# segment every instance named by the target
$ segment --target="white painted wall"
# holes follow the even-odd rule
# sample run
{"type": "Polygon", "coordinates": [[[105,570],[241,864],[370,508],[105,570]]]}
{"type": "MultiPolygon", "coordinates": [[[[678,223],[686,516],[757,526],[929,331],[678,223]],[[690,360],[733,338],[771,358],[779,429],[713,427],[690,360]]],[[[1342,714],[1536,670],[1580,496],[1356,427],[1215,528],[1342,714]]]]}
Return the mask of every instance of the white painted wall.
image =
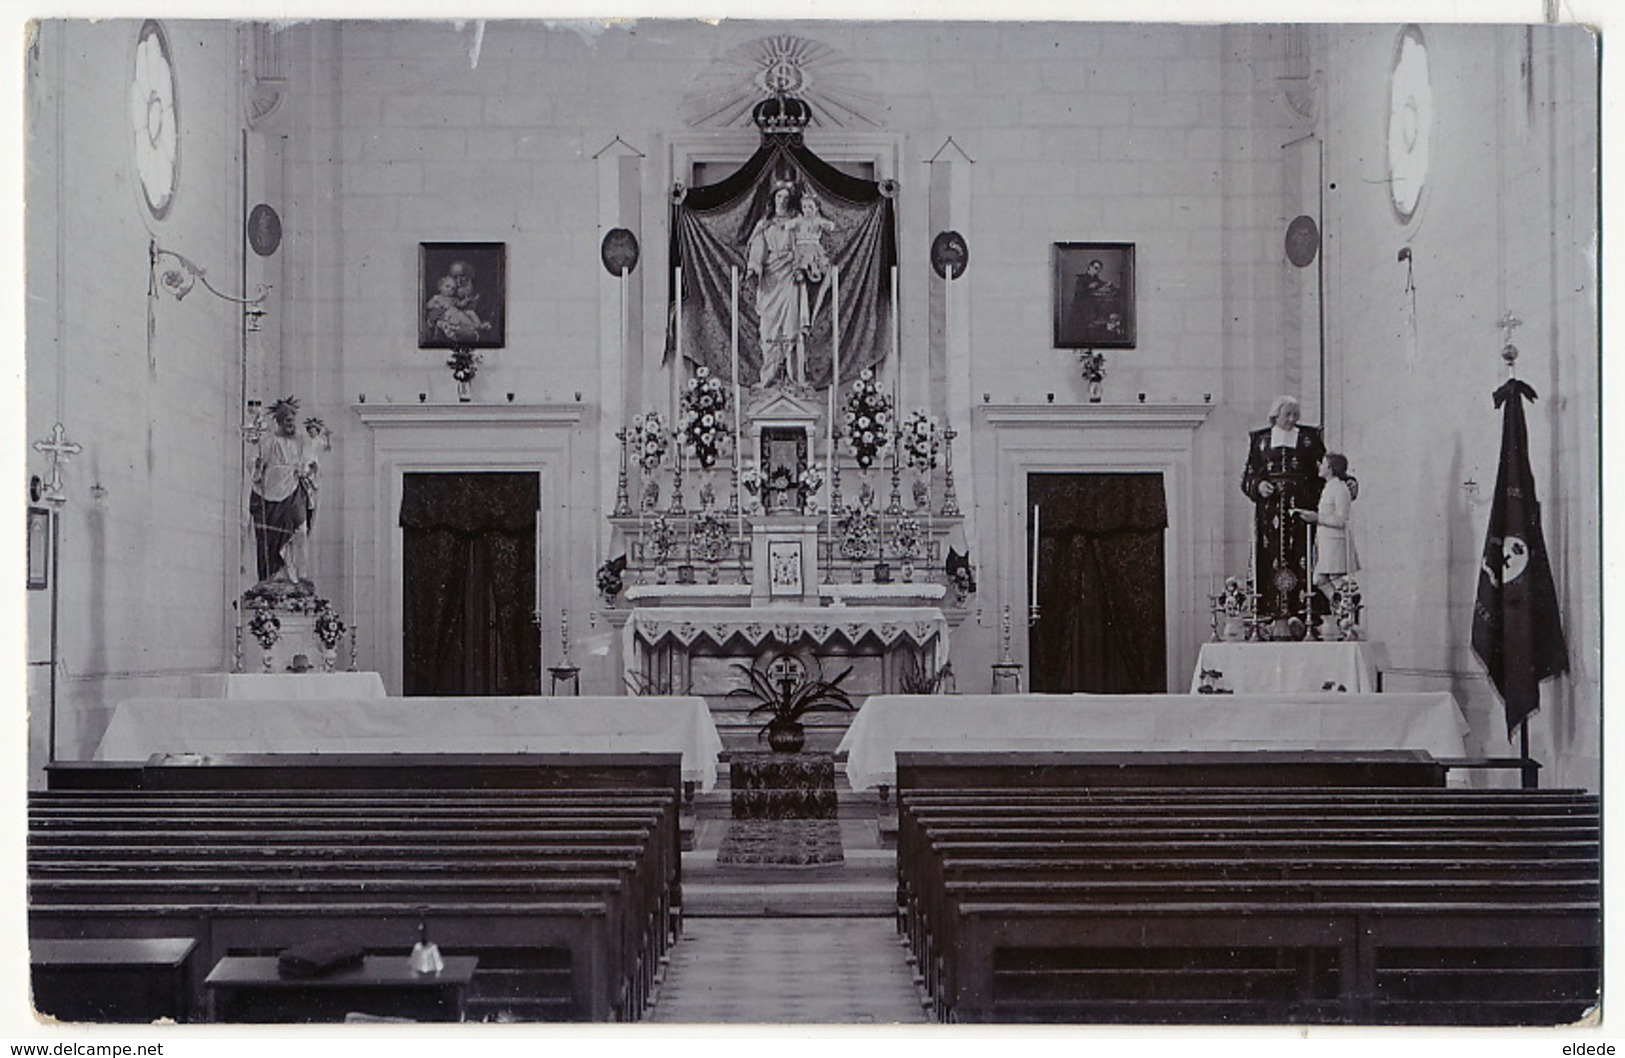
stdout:
{"type": "MultiPolygon", "coordinates": [[[[1194,436],[1182,596],[1200,597],[1212,576],[1245,570],[1249,510],[1237,487],[1245,434],[1279,391],[1319,389],[1312,289],[1281,252],[1286,222],[1312,206],[1318,175],[1294,140],[1311,133],[1326,144],[1328,371],[1324,424],[1361,476],[1369,627],[1402,667],[1438,670],[1469,706],[1478,747],[1495,750],[1493,706],[1466,647],[1473,578],[1487,507],[1470,507],[1458,483],[1494,481],[1499,287],[1522,318],[1523,373],[1543,395],[1530,421],[1577,673],[1558,683],[1535,732],[1559,779],[1594,783],[1597,709],[1596,347],[1585,257],[1594,215],[1590,59],[1569,31],[1539,36],[1534,112],[1524,121],[1483,103],[1515,80],[1522,28],[1432,30],[1438,127],[1434,183],[1422,219],[1406,230],[1393,222],[1381,180],[1391,27],[1288,29],[1266,26],[759,23],[555,25],[357,22],[299,23],[280,33],[285,101],[249,137],[250,196],[272,199],[285,223],[267,332],[251,346],[250,396],[300,395],[337,433],[315,541],[318,589],[344,602],[356,592],[362,666],[379,655],[376,614],[389,573],[375,548],[377,453],[353,404],[453,400],[442,352],[415,348],[417,243],[496,240],[508,244],[507,348],[488,353],[475,386],[481,399],[557,407],[604,393],[602,218],[637,215],[643,252],[624,407],[589,408],[570,438],[569,504],[544,523],[560,540],[555,608],[586,614],[599,605],[589,574],[608,546],[600,505],[618,462],[605,425],[671,391],[661,362],[669,147],[692,138],[682,100],[733,47],[791,31],[839,50],[838,75],[863,81],[877,133],[898,144],[905,363],[956,373],[946,384],[908,377],[904,395],[958,394],[956,470],[990,466],[992,438],[965,404],[1080,403],[1085,397],[1072,352],[1051,347],[1051,244],[1062,241],[1129,241],[1138,245],[1139,348],[1108,353],[1107,401],[1213,404],[1194,436]],[[954,177],[968,186],[968,358],[929,349],[927,164],[951,135],[965,157],[954,177]],[[617,210],[595,155],[618,137],[641,153],[637,210],[617,210]],[[1416,343],[1393,253],[1408,240],[1417,261],[1416,343]]],[[[88,448],[69,471],[73,497],[64,515],[64,756],[87,756],[118,697],[170,691],[229,662],[236,542],[237,313],[203,294],[158,304],[154,370],[143,341],[148,227],[224,280],[236,275],[240,128],[239,31],[218,23],[172,23],[185,121],[182,194],[167,221],[143,222],[124,133],[125,83],[137,22],[48,24],[30,68],[29,437],[42,437],[58,417],[88,448]]],[[[978,480],[965,529],[987,601],[1022,569],[1001,569],[997,541],[1015,531],[978,480]]],[[[998,614],[991,602],[955,633],[960,688],[977,690],[997,650],[998,614]]],[[[610,659],[577,655],[586,694],[620,690],[610,659]]],[[[31,594],[31,661],[42,658],[45,593],[31,594]]],[[[578,649],[600,628],[571,628],[578,649]]]]}

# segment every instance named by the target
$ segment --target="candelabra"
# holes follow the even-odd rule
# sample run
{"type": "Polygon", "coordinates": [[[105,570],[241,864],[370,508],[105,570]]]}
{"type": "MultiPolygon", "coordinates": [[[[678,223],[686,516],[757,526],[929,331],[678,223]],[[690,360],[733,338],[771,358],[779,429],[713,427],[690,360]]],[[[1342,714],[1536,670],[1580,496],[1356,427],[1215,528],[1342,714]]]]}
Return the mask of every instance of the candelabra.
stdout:
{"type": "Polygon", "coordinates": [[[231,671],[235,674],[244,673],[243,662],[243,628],[240,622],[234,628],[233,666],[231,671]]]}
{"type": "Polygon", "coordinates": [[[632,515],[628,485],[628,432],[623,426],[615,431],[615,435],[620,443],[620,462],[618,475],[617,494],[614,512],[615,517],[623,517],[632,515]]]}
{"type": "Polygon", "coordinates": [[[682,494],[683,476],[683,445],[681,431],[678,431],[674,466],[673,494],[667,513],[673,515],[682,515],[687,513],[682,494]]]}
{"type": "Polygon", "coordinates": [[[352,623],[349,629],[350,650],[349,651],[349,664],[348,671],[353,672],[358,671],[357,662],[357,639],[358,627],[352,623]]]}
{"type": "Polygon", "coordinates": [[[1011,655],[1012,626],[1011,607],[1007,602],[1002,608],[1001,627],[1001,649],[1000,660],[993,664],[993,683],[992,690],[993,694],[1019,693],[1021,689],[1021,663],[1015,661],[1011,655]]]}
{"type": "Polygon", "coordinates": [[[952,463],[952,442],[958,434],[951,426],[945,424],[944,433],[944,461],[945,483],[943,504],[940,510],[941,516],[950,517],[962,514],[958,505],[954,481],[952,463]]]}
{"type": "Polygon", "coordinates": [[[902,515],[902,507],[900,485],[900,451],[901,433],[900,429],[894,427],[892,439],[893,446],[891,476],[891,491],[888,505],[883,512],[888,515],[897,516],[902,515]]]}

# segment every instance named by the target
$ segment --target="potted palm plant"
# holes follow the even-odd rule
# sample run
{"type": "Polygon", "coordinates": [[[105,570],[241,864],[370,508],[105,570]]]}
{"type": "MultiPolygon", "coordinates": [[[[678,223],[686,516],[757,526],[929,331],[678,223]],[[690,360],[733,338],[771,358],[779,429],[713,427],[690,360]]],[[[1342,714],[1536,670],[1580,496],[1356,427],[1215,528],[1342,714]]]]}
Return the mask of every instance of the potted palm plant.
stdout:
{"type": "Polygon", "coordinates": [[[748,683],[729,692],[730,696],[754,698],[757,702],[748,715],[753,718],[763,718],[757,739],[765,738],[775,752],[798,753],[805,744],[804,717],[816,712],[852,712],[856,709],[842,683],[852,671],[850,665],[832,680],[823,680],[821,664],[816,675],[810,674],[805,665],[792,655],[780,653],[763,666],[736,664],[731,666],[743,675],[748,683]]]}

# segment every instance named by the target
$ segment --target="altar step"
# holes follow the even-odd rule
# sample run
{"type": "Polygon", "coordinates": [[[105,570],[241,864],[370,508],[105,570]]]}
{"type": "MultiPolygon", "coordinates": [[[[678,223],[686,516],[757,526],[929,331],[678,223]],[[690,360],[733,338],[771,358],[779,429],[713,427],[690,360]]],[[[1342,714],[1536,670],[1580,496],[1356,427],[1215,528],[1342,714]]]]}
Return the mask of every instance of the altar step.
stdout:
{"type": "Polygon", "coordinates": [[[844,863],[817,866],[778,866],[718,864],[716,851],[728,829],[725,805],[722,817],[703,816],[696,821],[695,847],[683,855],[684,917],[889,917],[896,913],[896,854],[879,846],[873,818],[840,818],[844,863]]]}

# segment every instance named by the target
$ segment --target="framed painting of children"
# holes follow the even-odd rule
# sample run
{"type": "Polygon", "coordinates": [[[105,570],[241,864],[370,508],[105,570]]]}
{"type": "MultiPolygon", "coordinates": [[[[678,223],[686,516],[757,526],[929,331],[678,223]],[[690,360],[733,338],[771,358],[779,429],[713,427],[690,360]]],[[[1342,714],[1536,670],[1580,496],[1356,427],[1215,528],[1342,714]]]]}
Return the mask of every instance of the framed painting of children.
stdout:
{"type": "Polygon", "coordinates": [[[505,346],[505,243],[419,243],[418,348],[500,348],[505,346]]]}

